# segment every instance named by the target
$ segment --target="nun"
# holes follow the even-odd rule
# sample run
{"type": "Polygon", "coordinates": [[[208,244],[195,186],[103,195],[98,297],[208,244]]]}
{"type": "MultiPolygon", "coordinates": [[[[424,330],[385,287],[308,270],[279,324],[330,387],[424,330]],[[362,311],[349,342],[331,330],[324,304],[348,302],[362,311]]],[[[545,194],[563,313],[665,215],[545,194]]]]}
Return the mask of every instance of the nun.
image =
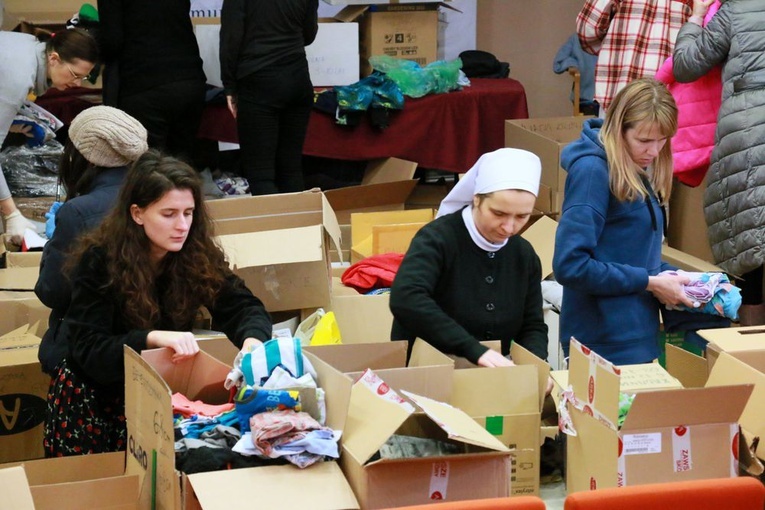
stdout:
{"type": "Polygon", "coordinates": [[[483,155],[441,202],[436,219],[423,227],[413,239],[393,282],[390,298],[390,308],[394,317],[391,340],[408,340],[410,349],[415,338],[423,339],[443,353],[463,357],[480,366],[492,367],[513,365],[508,355],[513,340],[543,360],[547,358],[547,327],[543,320],[540,261],[532,246],[518,234],[529,221],[538,192],[541,172],[541,160],[531,152],[512,148],[504,148],[483,155]],[[501,354],[481,344],[483,340],[501,340],[501,354]]]}

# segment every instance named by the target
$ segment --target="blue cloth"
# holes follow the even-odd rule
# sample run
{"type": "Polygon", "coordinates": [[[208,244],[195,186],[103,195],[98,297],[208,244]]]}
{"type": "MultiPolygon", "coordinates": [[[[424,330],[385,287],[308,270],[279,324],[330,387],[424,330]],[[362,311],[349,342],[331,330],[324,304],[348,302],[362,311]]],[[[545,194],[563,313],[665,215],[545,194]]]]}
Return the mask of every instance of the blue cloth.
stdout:
{"type": "MultiPolygon", "coordinates": [[[[595,68],[598,56],[584,52],[579,41],[577,34],[572,34],[559,49],[553,61],[553,71],[557,74],[561,74],[567,71],[569,67],[576,67],[580,73],[580,100],[593,101],[595,89],[595,68]]],[[[573,89],[570,98],[573,102],[573,89]]]]}
{"type": "Polygon", "coordinates": [[[603,119],[592,119],[585,121],[580,139],[565,147],[561,156],[562,167],[568,172],[561,218],[557,229],[553,266],[556,279],[564,287],[560,323],[560,341],[567,356],[571,335],[600,355],[617,365],[647,362],[658,358],[659,302],[646,290],[649,276],[673,268],[661,262],[661,248],[663,232],[662,210],[653,192],[648,200],[639,199],[632,202],[620,202],[610,192],[606,154],[598,138],[603,119]]]}
{"type": "Polygon", "coordinates": [[[52,238],[55,230],[55,224],[56,214],[62,203],[57,201],[52,204],[50,209],[45,215],[46,220],[45,233],[48,239],[52,238]]]}

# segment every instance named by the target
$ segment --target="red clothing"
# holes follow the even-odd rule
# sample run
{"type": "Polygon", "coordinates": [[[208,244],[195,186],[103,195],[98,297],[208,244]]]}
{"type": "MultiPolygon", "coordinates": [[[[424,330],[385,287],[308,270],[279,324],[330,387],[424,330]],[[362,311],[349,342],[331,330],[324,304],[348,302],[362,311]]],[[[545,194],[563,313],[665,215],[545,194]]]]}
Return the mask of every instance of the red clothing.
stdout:
{"type": "Polygon", "coordinates": [[[595,73],[595,92],[594,99],[600,103],[601,107],[607,109],[618,90],[634,79],[654,75],[661,65],[672,53],[678,31],[692,13],[692,0],[659,0],[648,2],[644,0],[585,0],[584,6],[577,17],[577,33],[583,49],[588,52],[599,55],[595,73]]]}
{"type": "Polygon", "coordinates": [[[386,253],[388,254],[377,255],[366,258],[349,267],[342,275],[341,280],[344,285],[352,287],[361,293],[367,292],[373,289],[387,287],[391,286],[396,273],[403,259],[404,254],[396,253],[386,253]]]}

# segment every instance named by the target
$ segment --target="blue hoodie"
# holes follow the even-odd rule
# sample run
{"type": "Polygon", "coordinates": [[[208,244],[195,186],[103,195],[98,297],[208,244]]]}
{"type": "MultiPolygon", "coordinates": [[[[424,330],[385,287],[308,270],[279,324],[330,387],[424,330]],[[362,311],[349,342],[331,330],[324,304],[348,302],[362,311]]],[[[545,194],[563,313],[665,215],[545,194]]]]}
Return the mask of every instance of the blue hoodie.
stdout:
{"type": "Polygon", "coordinates": [[[565,147],[561,155],[562,167],[568,172],[561,219],[557,230],[553,265],[556,279],[564,287],[560,324],[560,339],[567,357],[571,336],[613,363],[618,365],[648,362],[658,357],[659,302],[647,291],[648,277],[670,267],[661,263],[661,247],[664,223],[663,211],[652,191],[648,202],[642,199],[620,202],[610,193],[608,167],[605,150],[599,139],[602,118],[585,121],[580,139],[565,147]]]}

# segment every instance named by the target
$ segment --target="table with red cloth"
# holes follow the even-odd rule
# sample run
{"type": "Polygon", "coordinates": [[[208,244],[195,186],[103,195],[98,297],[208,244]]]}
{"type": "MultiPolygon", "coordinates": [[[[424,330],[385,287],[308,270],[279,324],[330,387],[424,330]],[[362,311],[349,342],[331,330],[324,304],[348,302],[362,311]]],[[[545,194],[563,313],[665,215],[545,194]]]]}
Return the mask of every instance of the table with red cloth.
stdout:
{"type": "MultiPolygon", "coordinates": [[[[510,119],[529,118],[525,91],[521,83],[513,79],[471,79],[472,85],[455,92],[428,95],[418,99],[406,98],[404,109],[391,114],[389,127],[382,131],[373,127],[366,117],[357,127],[337,125],[333,116],[314,109],[311,114],[303,151],[305,155],[344,160],[366,160],[387,157],[396,157],[417,162],[420,167],[461,173],[467,171],[483,153],[504,147],[504,121],[510,119]]],[[[200,138],[234,143],[238,142],[235,121],[224,105],[207,105],[198,134],[200,138]]]]}
{"type": "Polygon", "coordinates": [[[37,98],[35,102],[40,106],[55,116],[68,126],[77,114],[89,107],[102,103],[102,88],[80,87],[73,87],[65,90],[59,90],[54,88],[50,88],[42,95],[37,98]]]}

